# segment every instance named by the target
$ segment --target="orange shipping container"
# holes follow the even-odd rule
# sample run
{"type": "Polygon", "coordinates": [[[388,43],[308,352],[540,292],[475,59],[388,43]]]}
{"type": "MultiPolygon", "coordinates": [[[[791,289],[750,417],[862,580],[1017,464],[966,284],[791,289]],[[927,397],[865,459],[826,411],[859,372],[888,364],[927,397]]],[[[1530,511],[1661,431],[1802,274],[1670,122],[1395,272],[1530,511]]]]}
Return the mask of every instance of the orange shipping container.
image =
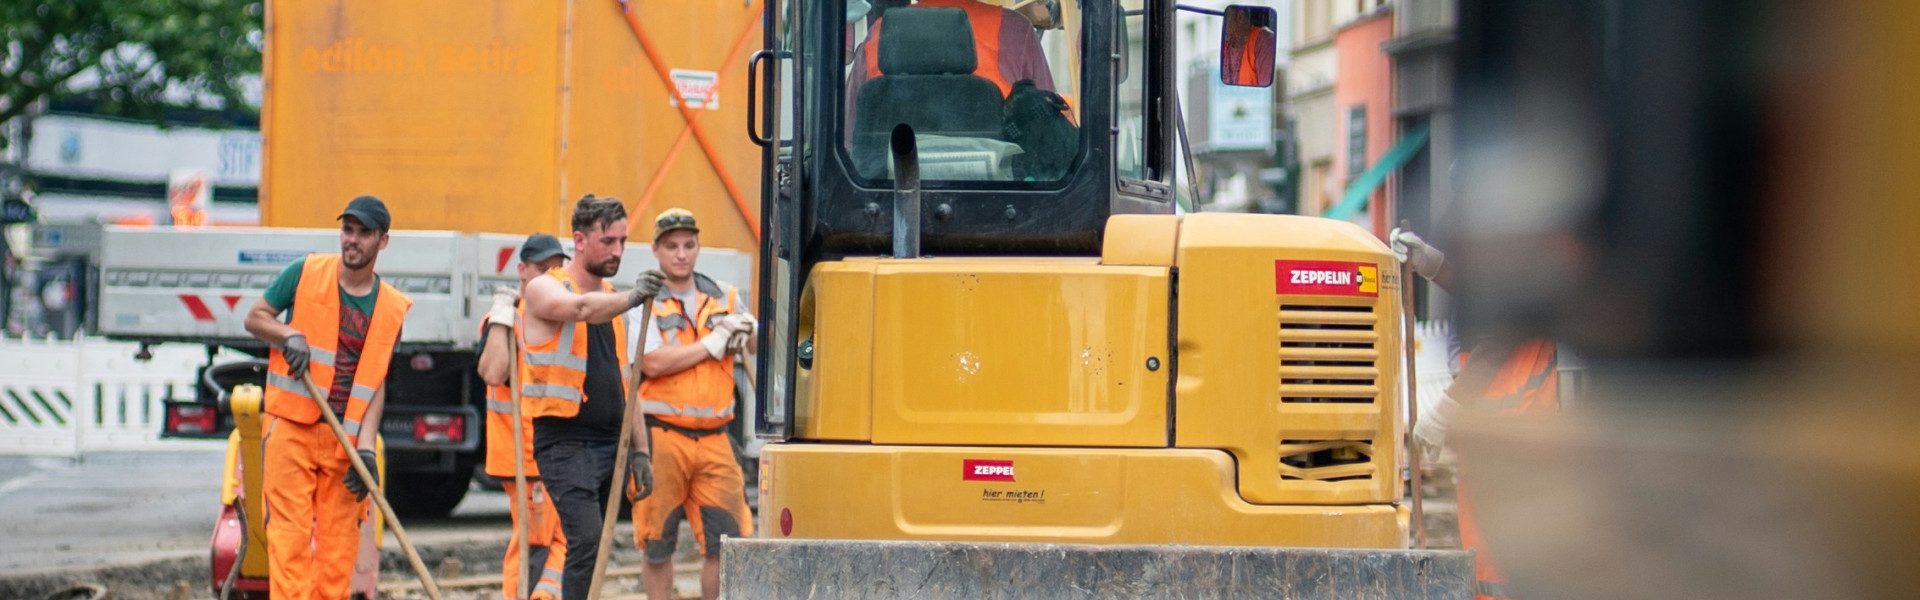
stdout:
{"type": "Polygon", "coordinates": [[[620,196],[634,215],[632,233],[637,242],[647,242],[653,216],[670,207],[686,207],[700,216],[706,244],[753,253],[757,250],[759,153],[746,136],[746,56],[759,47],[762,2],[633,2],[631,20],[618,0],[570,0],[552,2],[445,0],[268,2],[263,137],[262,225],[331,228],[341,206],[355,195],[374,194],[389,202],[396,228],[508,233],[566,232],[571,203],[584,193],[620,196]],[[666,82],[673,80],[704,136],[693,136],[666,82]]]}

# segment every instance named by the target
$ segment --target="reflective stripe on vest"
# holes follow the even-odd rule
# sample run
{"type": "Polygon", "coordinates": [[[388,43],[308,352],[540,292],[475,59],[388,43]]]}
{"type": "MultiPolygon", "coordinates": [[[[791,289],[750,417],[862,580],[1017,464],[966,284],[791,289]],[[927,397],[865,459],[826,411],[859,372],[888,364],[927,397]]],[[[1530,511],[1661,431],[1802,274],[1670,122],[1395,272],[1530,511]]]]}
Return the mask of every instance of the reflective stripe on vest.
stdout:
{"type": "MultiPolygon", "coordinates": [[[[295,292],[289,325],[305,337],[311,351],[307,377],[329,387],[334,384],[339,336],[341,306],[339,281],[341,262],[338,254],[310,254],[304,260],[299,283],[295,292]]],[[[346,411],[338,416],[347,434],[356,438],[362,427],[362,421],[378,389],[384,383],[405,317],[411,306],[410,297],[381,280],[361,352],[348,388],[346,411]]],[[[313,424],[320,420],[319,398],[312,398],[305,383],[291,376],[282,349],[270,349],[264,410],[271,415],[304,424],[313,424]]]]}
{"type": "MultiPolygon", "coordinates": [[[[521,348],[520,375],[523,414],[529,417],[572,417],[578,414],[579,404],[587,400],[584,394],[589,349],[587,323],[576,321],[561,322],[557,335],[551,340],[537,344],[527,343],[524,328],[514,328],[521,348]]],[[[611,324],[621,391],[626,389],[627,361],[625,315],[614,317],[611,324]]],[[[556,268],[542,276],[557,279],[568,291],[579,292],[565,268],[556,268]]],[[[613,291],[612,284],[602,280],[601,291],[613,291]]]]}
{"type": "MultiPolygon", "coordinates": [[[[647,378],[641,385],[642,411],[670,425],[692,429],[714,429],[724,425],[734,417],[734,383],[732,369],[733,356],[728,354],[719,359],[706,359],[685,370],[670,375],[647,378]]],[[[684,324],[676,328],[661,328],[659,335],[663,345],[694,344],[713,331],[712,323],[719,318],[737,312],[740,302],[738,289],[730,286],[724,287],[701,275],[695,274],[695,312],[690,313],[680,300],[670,297],[657,300],[650,310],[657,321],[676,321],[684,324]]]]}
{"type": "Polygon", "coordinates": [[[734,416],[734,407],[730,404],[718,410],[710,407],[677,407],[671,404],[655,400],[642,400],[641,409],[648,415],[663,415],[682,416],[702,418],[712,418],[729,419],[734,416]]]}

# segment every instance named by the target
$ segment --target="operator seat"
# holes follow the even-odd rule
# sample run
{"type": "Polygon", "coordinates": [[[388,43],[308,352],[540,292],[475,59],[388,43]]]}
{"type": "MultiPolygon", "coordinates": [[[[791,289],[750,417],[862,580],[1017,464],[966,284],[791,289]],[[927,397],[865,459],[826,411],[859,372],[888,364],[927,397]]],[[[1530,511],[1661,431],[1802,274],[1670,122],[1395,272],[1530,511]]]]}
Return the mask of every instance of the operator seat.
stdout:
{"type": "Polygon", "coordinates": [[[886,10],[878,45],[880,76],[862,85],[858,92],[853,128],[853,156],[858,174],[871,179],[887,177],[890,134],[896,124],[907,123],[916,134],[995,139],[1003,139],[1003,98],[998,87],[989,80],[973,75],[978,62],[969,20],[962,8],[903,7],[886,10]]]}

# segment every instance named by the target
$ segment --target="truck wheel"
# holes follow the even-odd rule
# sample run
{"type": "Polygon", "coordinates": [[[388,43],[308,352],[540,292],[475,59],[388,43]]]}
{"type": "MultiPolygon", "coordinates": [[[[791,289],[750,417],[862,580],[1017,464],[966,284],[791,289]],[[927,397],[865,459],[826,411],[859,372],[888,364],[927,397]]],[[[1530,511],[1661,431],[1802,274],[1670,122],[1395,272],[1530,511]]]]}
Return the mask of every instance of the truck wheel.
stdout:
{"type": "Polygon", "coordinates": [[[463,499],[471,484],[474,466],[470,464],[460,464],[450,473],[398,473],[388,479],[389,488],[387,498],[397,514],[404,518],[424,518],[435,519],[447,517],[463,499]]]}

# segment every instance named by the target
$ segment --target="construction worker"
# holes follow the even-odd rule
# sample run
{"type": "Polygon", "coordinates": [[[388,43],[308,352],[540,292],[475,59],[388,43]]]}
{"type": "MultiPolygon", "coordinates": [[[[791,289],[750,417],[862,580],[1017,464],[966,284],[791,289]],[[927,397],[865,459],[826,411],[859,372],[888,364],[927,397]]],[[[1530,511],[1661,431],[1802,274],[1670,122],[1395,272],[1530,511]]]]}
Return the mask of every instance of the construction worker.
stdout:
{"type": "Polygon", "coordinates": [[[482,348],[478,360],[478,373],[487,385],[486,454],[485,473],[501,482],[509,497],[514,529],[503,559],[503,597],[518,598],[522,576],[531,576],[532,566],[541,565],[537,581],[529,593],[532,599],[556,599],[561,597],[561,581],[567,545],[549,495],[539,478],[539,468],[533,457],[534,440],[532,419],[522,415],[521,431],[522,439],[517,455],[513,434],[513,395],[508,386],[510,369],[525,369],[511,345],[515,337],[521,291],[531,279],[562,266],[569,259],[556,237],[542,233],[531,236],[520,247],[517,274],[520,286],[501,286],[495,290],[492,307],[483,321],[482,348]],[[528,490],[516,487],[514,462],[520,461],[528,490]],[[529,555],[524,561],[519,554],[520,538],[526,535],[529,555]],[[528,523],[520,523],[520,504],[525,503],[528,523]]]}
{"type": "Polygon", "coordinates": [[[271,347],[264,399],[267,414],[264,463],[270,593],[275,599],[347,598],[363,519],[370,515],[366,497],[371,487],[353,472],[346,452],[322,418],[318,401],[310,395],[308,381],[317,381],[363,463],[377,471],[375,449],[386,392],[384,382],[411,300],[375,274],[376,259],[387,244],[391,218],[383,202],[370,195],[354,198],[340,216],[340,254],[311,254],[288,265],[273,281],[246,317],[245,329],[271,347]]]}
{"type": "Polygon", "coordinates": [[[703,598],[717,598],[721,538],[751,536],[752,522],[744,494],[744,478],[725,427],[734,418],[734,358],[753,344],[756,323],[738,289],[694,272],[700,248],[697,223],[692,212],[677,208],[664,211],[656,218],[653,251],[665,276],[666,294],[652,303],[652,326],[643,335],[642,368],[646,378],[641,387],[642,408],[653,443],[654,493],[635,500],[634,519],[636,546],[645,549],[644,583],[652,600],[673,599],[671,562],[681,519],[688,521],[703,559],[701,578],[703,598]]]}
{"type": "MultiPolygon", "coordinates": [[[[526,363],[522,384],[523,412],[534,420],[534,456],[568,544],[562,579],[562,597],[578,599],[587,597],[600,541],[604,490],[610,483],[626,400],[628,357],[624,313],[660,291],[663,278],[657,270],[641,273],[633,291],[616,293],[607,279],[617,275],[627,239],[627,213],[618,199],[585,196],[577,202],[571,217],[575,255],[570,263],[527,281],[523,298],[521,359],[526,363]]],[[[625,477],[635,481],[642,492],[651,491],[650,462],[644,459],[632,462],[625,477]]],[[[647,448],[646,427],[634,424],[634,446],[643,456],[647,448]]]]}
{"type": "MultiPolygon", "coordinates": [[[[1422,407],[1414,432],[1415,438],[1435,447],[1443,447],[1449,421],[1463,411],[1479,411],[1512,416],[1559,411],[1558,364],[1557,346],[1550,340],[1516,340],[1492,337],[1474,344],[1451,384],[1439,396],[1433,407],[1422,407]]],[[[1459,465],[1460,481],[1455,490],[1462,549],[1475,552],[1476,598],[1483,600],[1510,598],[1505,579],[1479,528],[1467,483],[1472,465],[1459,465]]],[[[1452,285],[1452,273],[1445,262],[1445,254],[1411,231],[1395,230],[1389,236],[1394,250],[1419,274],[1446,289],[1452,285]]]]}

